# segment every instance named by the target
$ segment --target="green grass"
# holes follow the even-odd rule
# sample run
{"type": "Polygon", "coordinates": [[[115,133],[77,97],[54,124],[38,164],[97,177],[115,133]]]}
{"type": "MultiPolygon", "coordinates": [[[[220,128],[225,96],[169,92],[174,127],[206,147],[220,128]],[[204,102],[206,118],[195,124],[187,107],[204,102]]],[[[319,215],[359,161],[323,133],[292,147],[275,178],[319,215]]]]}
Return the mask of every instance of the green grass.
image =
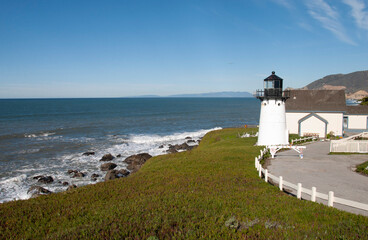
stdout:
{"type": "Polygon", "coordinates": [[[361,153],[347,152],[330,152],[329,155],[368,155],[368,153],[361,153]]]}
{"type": "Polygon", "coordinates": [[[281,192],[276,188],[260,179],[254,165],[254,159],[259,153],[260,147],[254,146],[257,138],[237,138],[238,129],[225,129],[207,134],[203,139],[199,147],[189,152],[165,155],[152,158],[135,174],[129,177],[82,187],[65,192],[23,201],[16,201],[0,204],[0,239],[146,239],[155,235],[158,239],[368,239],[368,218],[340,211],[320,204],[298,200],[281,192]],[[224,225],[233,216],[243,228],[237,230],[224,225]],[[249,223],[254,220],[254,225],[249,223]],[[244,227],[248,224],[249,228],[244,227]]]}
{"type": "Polygon", "coordinates": [[[368,171],[367,166],[368,168],[368,161],[365,162],[357,166],[356,172],[358,172],[368,176],[368,171]]]}

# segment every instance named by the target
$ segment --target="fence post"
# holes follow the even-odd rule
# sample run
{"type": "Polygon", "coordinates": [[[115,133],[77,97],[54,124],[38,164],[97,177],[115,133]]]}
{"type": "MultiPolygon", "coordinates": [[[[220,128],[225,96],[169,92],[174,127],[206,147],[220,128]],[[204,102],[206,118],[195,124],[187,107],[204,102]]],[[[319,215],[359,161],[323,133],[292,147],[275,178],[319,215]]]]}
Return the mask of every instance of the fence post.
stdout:
{"type": "Polygon", "coordinates": [[[280,191],[283,191],[283,177],[281,176],[279,176],[279,187],[280,191]]]}
{"type": "Polygon", "coordinates": [[[268,182],[268,171],[269,170],[265,169],[265,182],[268,182]]]}
{"type": "Polygon", "coordinates": [[[328,205],[329,207],[333,207],[334,197],[334,192],[333,191],[329,191],[328,196],[328,205]]]}
{"type": "Polygon", "coordinates": [[[316,187],[312,187],[311,201],[314,202],[316,201],[316,187]]]}
{"type": "Polygon", "coordinates": [[[300,199],[301,199],[302,184],[300,183],[298,183],[297,186],[297,198],[300,199]]]}
{"type": "Polygon", "coordinates": [[[259,176],[261,179],[262,173],[262,166],[260,164],[258,171],[259,169],[259,176]]]}
{"type": "Polygon", "coordinates": [[[258,161],[257,157],[255,157],[255,168],[258,169],[257,163],[258,161]]]}

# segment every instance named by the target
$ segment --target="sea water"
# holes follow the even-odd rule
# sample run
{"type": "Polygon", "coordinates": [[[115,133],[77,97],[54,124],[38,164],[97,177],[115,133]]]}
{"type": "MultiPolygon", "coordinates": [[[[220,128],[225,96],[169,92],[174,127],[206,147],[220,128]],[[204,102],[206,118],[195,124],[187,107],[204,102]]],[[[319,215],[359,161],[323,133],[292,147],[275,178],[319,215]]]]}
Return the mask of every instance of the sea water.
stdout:
{"type": "Polygon", "coordinates": [[[104,154],[110,153],[116,157],[119,153],[121,158],[115,158],[112,162],[118,165],[117,169],[123,169],[127,167],[123,160],[130,155],[146,152],[154,156],[166,153],[169,144],[180,144],[186,141],[187,136],[197,141],[211,130],[229,127],[237,127],[246,124],[257,124],[259,117],[259,101],[254,98],[116,98],[112,99],[22,99],[0,100],[0,202],[29,198],[28,189],[32,186],[38,185],[54,192],[64,191],[68,187],[62,185],[62,181],[79,186],[103,181],[105,173],[100,170],[100,166],[103,162],[99,161],[104,154]],[[50,184],[40,184],[33,177],[39,175],[52,176],[55,181],[50,184]],[[67,170],[77,170],[88,174],[85,178],[72,178],[67,170]],[[100,175],[96,181],[92,181],[90,176],[94,173],[100,175]],[[82,156],[86,151],[93,151],[96,155],[82,156]]]}

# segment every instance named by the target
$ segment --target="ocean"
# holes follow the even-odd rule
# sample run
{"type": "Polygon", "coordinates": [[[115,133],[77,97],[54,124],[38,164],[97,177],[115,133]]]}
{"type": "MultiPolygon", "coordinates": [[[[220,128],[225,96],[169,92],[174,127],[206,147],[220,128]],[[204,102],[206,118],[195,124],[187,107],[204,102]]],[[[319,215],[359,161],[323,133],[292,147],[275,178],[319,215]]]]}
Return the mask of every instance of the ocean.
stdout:
{"type": "Polygon", "coordinates": [[[187,137],[198,140],[211,130],[224,128],[258,124],[260,105],[258,99],[252,98],[111,98],[107,99],[22,99],[0,100],[0,202],[22,199],[27,199],[31,197],[27,192],[31,186],[41,186],[53,192],[65,191],[67,187],[62,185],[63,181],[80,186],[97,183],[104,180],[105,172],[100,171],[100,159],[105,153],[110,153],[114,156],[121,154],[121,158],[115,158],[112,162],[118,165],[117,169],[123,169],[127,167],[123,160],[130,155],[146,152],[154,156],[166,153],[169,144],[180,144],[185,142],[187,137]],[[42,184],[32,177],[39,175],[52,176],[54,180],[51,184],[42,184]],[[85,178],[72,178],[67,170],[78,170],[88,174],[85,178]],[[96,181],[92,181],[90,176],[94,173],[100,175],[96,181]],[[93,151],[96,155],[82,156],[83,152],[93,151]]]}

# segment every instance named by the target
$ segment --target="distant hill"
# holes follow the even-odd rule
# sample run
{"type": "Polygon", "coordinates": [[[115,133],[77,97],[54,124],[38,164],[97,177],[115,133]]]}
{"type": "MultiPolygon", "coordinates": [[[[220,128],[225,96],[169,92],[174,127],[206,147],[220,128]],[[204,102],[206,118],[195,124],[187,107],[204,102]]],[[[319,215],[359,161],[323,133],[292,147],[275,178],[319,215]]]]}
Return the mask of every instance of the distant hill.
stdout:
{"type": "Polygon", "coordinates": [[[253,95],[251,93],[247,92],[233,92],[227,91],[229,92],[217,92],[209,93],[191,94],[185,94],[171,95],[167,97],[199,97],[199,98],[203,97],[204,98],[208,97],[212,97],[231,98],[240,98],[253,97],[253,95]]]}
{"type": "Polygon", "coordinates": [[[368,96],[368,71],[358,71],[353,73],[345,74],[335,74],[326,76],[307,85],[304,89],[316,89],[337,90],[345,90],[348,99],[349,98],[358,99],[366,95],[368,96]]]}
{"type": "Polygon", "coordinates": [[[156,95],[138,95],[140,96],[135,96],[129,98],[158,98],[162,96],[156,95]]]}

